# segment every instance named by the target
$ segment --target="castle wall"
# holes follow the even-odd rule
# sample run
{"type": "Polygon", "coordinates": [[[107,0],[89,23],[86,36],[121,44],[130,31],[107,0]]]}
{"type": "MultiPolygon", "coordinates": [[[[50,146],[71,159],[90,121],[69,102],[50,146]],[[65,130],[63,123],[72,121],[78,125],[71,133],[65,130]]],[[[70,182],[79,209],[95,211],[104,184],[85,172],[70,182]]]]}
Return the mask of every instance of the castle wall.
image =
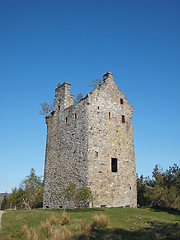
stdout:
{"type": "MultiPolygon", "coordinates": [[[[44,208],[69,208],[76,207],[73,201],[67,202],[64,197],[63,190],[71,183],[75,184],[79,189],[83,186],[87,185],[87,135],[86,108],[87,104],[85,99],[68,107],[63,110],[58,109],[59,103],[58,99],[55,99],[55,107],[56,111],[52,117],[47,118],[47,123],[48,129],[47,140],[46,155],[45,170],[44,185],[43,204],[44,208]]],[[[60,95],[56,94],[56,98],[60,95]]]]}
{"type": "Polygon", "coordinates": [[[78,103],[73,103],[73,96],[70,92],[70,83],[64,83],[55,90],[55,112],[46,117],[47,127],[47,137],[45,167],[44,182],[43,208],[68,208],[79,207],[72,201],[68,201],[64,197],[63,191],[71,182],[79,188],[86,186],[90,187],[94,196],[90,207],[99,207],[103,206],[112,207],[126,206],[137,207],[136,175],[132,119],[133,108],[123,94],[118,88],[114,81],[112,73],[107,73],[104,77],[104,82],[90,93],[78,103]],[[117,171],[112,170],[112,158],[117,161],[117,171]],[[122,115],[125,121],[123,124],[122,115]]]}
{"type": "Polygon", "coordinates": [[[106,81],[101,86],[96,88],[89,96],[88,115],[88,158],[89,180],[89,184],[94,195],[93,206],[98,207],[105,206],[110,207],[127,206],[136,207],[137,205],[136,176],[134,146],[132,123],[132,116],[133,108],[129,103],[122,92],[120,91],[110,75],[106,81]],[[111,159],[116,157],[117,161],[117,172],[112,172],[111,159]],[[122,115],[125,115],[125,123],[122,123],[122,115]],[[121,104],[121,99],[123,99],[123,104],[121,104]]]}

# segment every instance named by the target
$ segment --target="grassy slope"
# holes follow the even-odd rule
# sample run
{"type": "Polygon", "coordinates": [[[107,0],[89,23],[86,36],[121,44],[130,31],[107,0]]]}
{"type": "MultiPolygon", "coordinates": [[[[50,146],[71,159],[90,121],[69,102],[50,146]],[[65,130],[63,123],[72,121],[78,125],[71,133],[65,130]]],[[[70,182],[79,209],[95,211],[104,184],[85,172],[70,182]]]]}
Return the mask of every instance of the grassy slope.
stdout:
{"type": "MultiPolygon", "coordinates": [[[[151,209],[143,209],[121,208],[104,208],[102,209],[74,210],[74,211],[69,210],[67,211],[71,219],[70,225],[68,225],[68,229],[74,233],[78,233],[78,227],[82,221],[89,223],[92,221],[92,216],[96,214],[104,214],[109,217],[110,221],[110,228],[103,230],[90,233],[89,239],[95,239],[102,240],[110,239],[117,240],[115,239],[129,240],[133,239],[134,240],[139,239],[148,240],[156,240],[165,239],[167,240],[180,239],[180,212],[176,211],[171,212],[163,211],[159,211],[151,209]]],[[[29,227],[38,228],[41,222],[45,222],[47,218],[48,219],[53,215],[60,218],[62,211],[60,210],[42,210],[35,210],[27,211],[22,210],[16,211],[10,210],[5,213],[2,218],[2,232],[0,236],[0,239],[21,239],[21,232],[22,226],[26,225],[29,227]]],[[[79,237],[78,239],[84,239],[79,237]]]]}

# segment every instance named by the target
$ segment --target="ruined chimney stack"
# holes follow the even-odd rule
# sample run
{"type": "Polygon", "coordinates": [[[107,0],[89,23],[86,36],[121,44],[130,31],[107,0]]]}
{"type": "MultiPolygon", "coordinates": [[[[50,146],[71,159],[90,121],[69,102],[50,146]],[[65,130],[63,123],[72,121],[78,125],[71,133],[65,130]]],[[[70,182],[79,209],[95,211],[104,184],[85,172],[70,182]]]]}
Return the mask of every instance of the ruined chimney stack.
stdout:
{"type": "Polygon", "coordinates": [[[74,101],[74,97],[70,92],[70,86],[72,85],[67,82],[64,82],[64,83],[60,85],[60,86],[56,88],[55,93],[55,108],[56,112],[58,110],[63,110],[68,107],[72,105],[73,105],[74,101]]]}
{"type": "Polygon", "coordinates": [[[105,81],[109,79],[113,79],[113,74],[111,72],[107,72],[107,73],[103,75],[103,81],[105,81]]]}

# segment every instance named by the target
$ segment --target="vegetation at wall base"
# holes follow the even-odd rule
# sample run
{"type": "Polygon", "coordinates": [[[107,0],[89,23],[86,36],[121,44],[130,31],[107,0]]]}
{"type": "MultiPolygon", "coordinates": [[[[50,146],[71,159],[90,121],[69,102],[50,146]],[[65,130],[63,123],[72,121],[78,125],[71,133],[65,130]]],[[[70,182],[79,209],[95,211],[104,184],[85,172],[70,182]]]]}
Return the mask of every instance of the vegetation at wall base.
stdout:
{"type": "Polygon", "coordinates": [[[162,170],[160,166],[156,165],[154,169],[152,174],[152,178],[146,177],[145,179],[142,174],[139,178],[137,175],[137,201],[139,206],[150,206],[158,208],[167,208],[172,209],[170,208],[179,209],[180,211],[180,169],[177,164],[174,164],[171,168],[171,166],[165,171],[162,170]]]}
{"type": "MultiPolygon", "coordinates": [[[[57,209],[36,209],[42,206],[42,195],[43,191],[41,178],[35,175],[35,170],[31,169],[30,173],[22,182],[19,189],[14,188],[11,194],[5,196],[1,204],[2,209],[10,208],[12,210],[6,210],[2,217],[2,230],[0,233],[0,240],[23,240],[27,239],[32,240],[44,240],[49,239],[54,240],[58,239],[65,240],[111,240],[109,239],[118,240],[141,240],[171,240],[180,239],[180,168],[175,164],[164,172],[157,164],[153,171],[152,178],[144,178],[143,176],[137,177],[138,203],[140,208],[136,209],[128,208],[111,208],[83,209],[67,210],[65,211],[57,209]],[[152,208],[144,208],[150,206],[152,208]]],[[[90,189],[85,186],[78,190],[75,184],[70,184],[62,193],[67,198],[74,198],[77,202],[84,201],[88,204],[92,197],[90,189]]]]}
{"type": "Polygon", "coordinates": [[[9,239],[14,240],[32,239],[36,240],[51,239],[85,240],[89,239],[100,240],[107,240],[111,239],[116,240],[120,239],[125,240],[158,240],[162,239],[171,240],[180,239],[180,211],[176,210],[163,210],[150,208],[146,209],[120,208],[99,208],[101,209],[71,210],[67,210],[66,213],[70,220],[65,225],[61,225],[62,218],[64,213],[63,210],[49,209],[17,210],[8,210],[3,214],[2,221],[2,230],[0,234],[0,239],[5,240],[9,239]]]}
{"type": "Polygon", "coordinates": [[[88,208],[89,206],[90,201],[93,199],[93,196],[90,188],[84,186],[79,189],[77,189],[77,186],[75,184],[71,183],[65,188],[61,190],[60,195],[63,195],[66,200],[69,201],[73,200],[73,201],[78,208],[88,208]]]}
{"type": "MultiPolygon", "coordinates": [[[[152,174],[152,178],[141,175],[139,178],[137,174],[137,202],[139,207],[150,207],[174,209],[180,209],[180,170],[179,165],[175,164],[164,172],[160,166],[156,165],[154,169],[152,174]]],[[[8,208],[15,209],[27,209],[38,208],[42,207],[43,192],[42,179],[35,174],[35,170],[32,168],[29,175],[24,179],[20,185],[19,189],[15,188],[13,189],[11,194],[5,195],[1,203],[1,209],[3,210],[8,208]]],[[[93,198],[93,196],[90,188],[84,186],[78,190],[76,184],[71,183],[59,193],[64,196],[67,200],[73,200],[84,208],[89,206],[89,204],[93,198]]]]}

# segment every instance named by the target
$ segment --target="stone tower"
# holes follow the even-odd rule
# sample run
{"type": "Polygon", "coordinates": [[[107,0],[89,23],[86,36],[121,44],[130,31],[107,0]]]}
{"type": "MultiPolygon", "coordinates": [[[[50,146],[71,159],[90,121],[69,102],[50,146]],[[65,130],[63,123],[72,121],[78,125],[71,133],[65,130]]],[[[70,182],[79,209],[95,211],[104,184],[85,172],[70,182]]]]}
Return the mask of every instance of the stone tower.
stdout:
{"type": "Polygon", "coordinates": [[[75,184],[79,188],[86,186],[90,187],[93,194],[93,200],[89,207],[115,207],[124,206],[137,207],[136,175],[132,118],[133,108],[128,101],[125,96],[118,88],[113,79],[113,74],[109,72],[103,76],[103,83],[97,87],[78,102],[74,104],[74,98],[70,91],[70,84],[66,82],[55,89],[55,102],[54,111],[46,117],[47,129],[47,136],[44,181],[43,208],[67,208],[78,207],[73,200],[66,201],[61,191],[71,183],[75,184]]]}

